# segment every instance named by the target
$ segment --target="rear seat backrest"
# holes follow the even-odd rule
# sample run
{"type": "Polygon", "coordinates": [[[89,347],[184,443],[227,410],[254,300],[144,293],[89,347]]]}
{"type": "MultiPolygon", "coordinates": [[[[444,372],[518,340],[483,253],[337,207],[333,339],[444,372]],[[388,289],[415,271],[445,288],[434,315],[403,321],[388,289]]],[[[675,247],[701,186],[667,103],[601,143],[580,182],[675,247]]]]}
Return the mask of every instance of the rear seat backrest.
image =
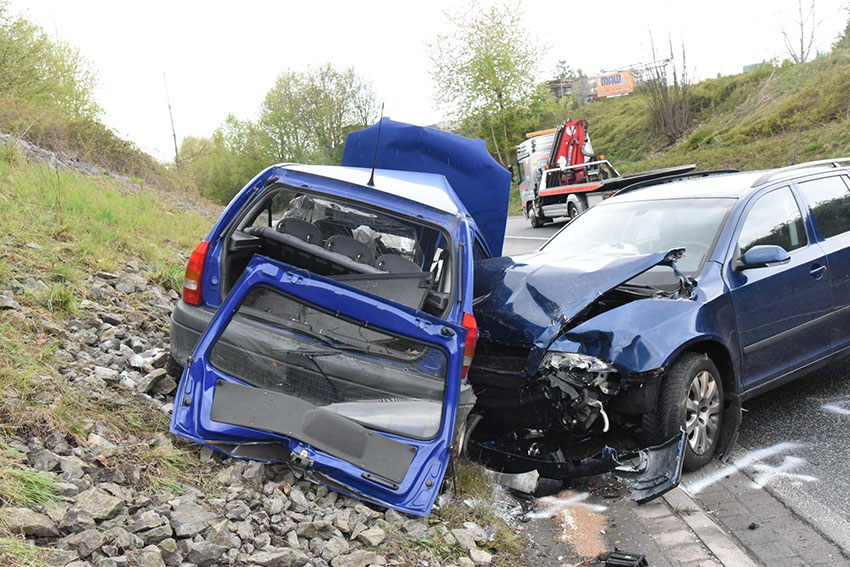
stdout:
{"type": "Polygon", "coordinates": [[[344,255],[358,262],[371,265],[373,261],[373,254],[367,245],[351,237],[340,235],[335,235],[328,238],[325,244],[325,248],[329,251],[344,255]]]}
{"type": "Polygon", "coordinates": [[[385,254],[378,257],[375,263],[375,267],[383,271],[391,273],[417,273],[422,272],[420,267],[410,260],[399,255],[391,254],[385,254]]]}
{"type": "Polygon", "coordinates": [[[277,231],[282,233],[291,235],[300,239],[310,244],[321,246],[323,236],[321,230],[314,225],[306,221],[293,217],[285,218],[278,222],[277,231]]]}

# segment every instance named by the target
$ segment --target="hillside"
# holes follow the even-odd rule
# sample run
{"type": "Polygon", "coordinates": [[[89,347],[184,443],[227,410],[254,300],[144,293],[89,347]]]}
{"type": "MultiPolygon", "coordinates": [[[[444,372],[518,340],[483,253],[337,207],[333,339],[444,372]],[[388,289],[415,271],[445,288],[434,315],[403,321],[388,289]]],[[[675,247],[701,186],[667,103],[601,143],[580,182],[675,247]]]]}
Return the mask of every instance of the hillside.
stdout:
{"type": "Polygon", "coordinates": [[[634,95],[609,99],[589,104],[574,112],[571,118],[586,118],[595,152],[604,155],[623,172],[632,172],[693,162],[701,169],[727,168],[752,169],[781,166],[790,164],[796,147],[796,162],[850,155],[850,51],[836,51],[808,63],[797,65],[767,66],[748,73],[705,80],[692,86],[690,106],[691,118],[689,131],[673,146],[665,146],[663,137],[655,134],[650,123],[645,95],[639,92],[634,95]]]}

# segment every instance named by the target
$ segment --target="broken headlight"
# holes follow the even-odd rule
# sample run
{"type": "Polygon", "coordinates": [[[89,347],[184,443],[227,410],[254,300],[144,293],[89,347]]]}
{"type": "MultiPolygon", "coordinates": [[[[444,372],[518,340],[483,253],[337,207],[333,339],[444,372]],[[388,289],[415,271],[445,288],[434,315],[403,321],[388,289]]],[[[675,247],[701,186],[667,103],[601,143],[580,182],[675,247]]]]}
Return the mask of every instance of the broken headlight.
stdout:
{"type": "Polygon", "coordinates": [[[589,372],[617,372],[616,368],[611,364],[592,356],[576,353],[548,352],[544,357],[541,363],[541,368],[566,369],[574,369],[583,370],[589,372]]]}

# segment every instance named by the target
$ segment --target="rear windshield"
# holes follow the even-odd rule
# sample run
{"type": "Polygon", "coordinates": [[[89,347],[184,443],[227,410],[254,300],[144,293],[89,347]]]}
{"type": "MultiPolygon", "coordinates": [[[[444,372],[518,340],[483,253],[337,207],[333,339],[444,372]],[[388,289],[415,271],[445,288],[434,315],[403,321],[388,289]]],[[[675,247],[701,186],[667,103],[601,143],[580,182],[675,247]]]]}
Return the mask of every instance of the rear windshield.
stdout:
{"type": "Polygon", "coordinates": [[[212,349],[209,360],[215,368],[250,385],[291,395],[354,420],[368,427],[419,439],[432,438],[439,432],[447,373],[447,358],[442,350],[365,326],[302,302],[271,288],[259,286],[249,292],[212,349]]]}

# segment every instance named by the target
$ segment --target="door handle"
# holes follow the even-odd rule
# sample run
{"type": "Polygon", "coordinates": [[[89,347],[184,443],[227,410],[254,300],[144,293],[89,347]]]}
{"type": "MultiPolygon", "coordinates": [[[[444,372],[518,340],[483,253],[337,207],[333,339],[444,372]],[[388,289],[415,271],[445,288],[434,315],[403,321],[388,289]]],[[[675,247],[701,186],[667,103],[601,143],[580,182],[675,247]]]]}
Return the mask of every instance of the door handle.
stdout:
{"type": "Polygon", "coordinates": [[[827,265],[813,264],[809,272],[811,276],[818,280],[822,278],[827,268],[827,265]]]}

